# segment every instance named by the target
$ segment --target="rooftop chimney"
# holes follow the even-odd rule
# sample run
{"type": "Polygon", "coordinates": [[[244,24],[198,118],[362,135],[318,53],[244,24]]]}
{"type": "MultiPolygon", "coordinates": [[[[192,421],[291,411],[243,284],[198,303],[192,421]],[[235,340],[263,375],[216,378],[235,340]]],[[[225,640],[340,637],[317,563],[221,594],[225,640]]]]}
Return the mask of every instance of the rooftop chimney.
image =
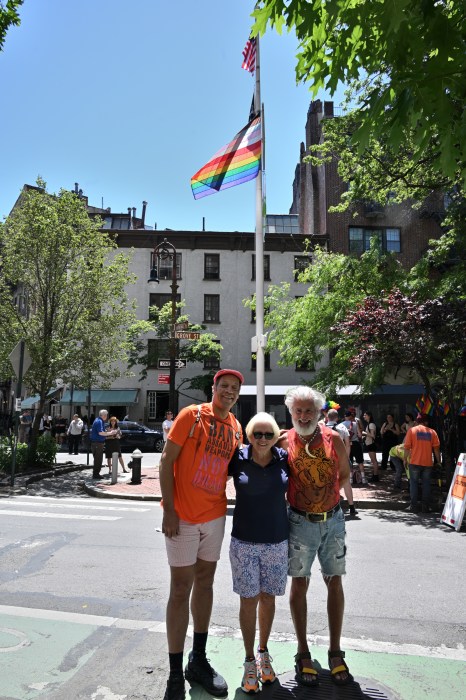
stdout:
{"type": "Polygon", "coordinates": [[[144,201],[142,203],[142,213],[141,217],[142,221],[142,226],[140,227],[144,228],[145,224],[145,219],[147,203],[148,202],[144,201]]]}

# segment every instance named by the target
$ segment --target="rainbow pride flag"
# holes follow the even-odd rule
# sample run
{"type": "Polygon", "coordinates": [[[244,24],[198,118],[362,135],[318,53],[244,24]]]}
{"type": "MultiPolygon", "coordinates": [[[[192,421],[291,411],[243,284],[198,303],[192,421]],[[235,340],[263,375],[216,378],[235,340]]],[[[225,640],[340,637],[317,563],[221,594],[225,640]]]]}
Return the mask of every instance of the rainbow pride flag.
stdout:
{"type": "Polygon", "coordinates": [[[415,405],[419,413],[423,413],[429,415],[431,415],[433,412],[434,405],[429,395],[423,394],[417,401],[415,405]]]}
{"type": "Polygon", "coordinates": [[[191,179],[191,186],[195,200],[243,183],[256,178],[259,172],[261,157],[261,117],[256,117],[251,121],[226,145],[219,150],[208,163],[203,166],[191,179]]]}

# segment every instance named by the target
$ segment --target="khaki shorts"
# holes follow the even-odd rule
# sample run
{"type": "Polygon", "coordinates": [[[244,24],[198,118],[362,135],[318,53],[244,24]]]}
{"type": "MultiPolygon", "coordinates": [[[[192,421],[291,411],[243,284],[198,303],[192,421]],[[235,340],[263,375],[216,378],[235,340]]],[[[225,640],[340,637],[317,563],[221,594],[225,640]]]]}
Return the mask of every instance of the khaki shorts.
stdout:
{"type": "Polygon", "coordinates": [[[214,520],[204,523],[194,524],[181,520],[179,523],[179,534],[171,538],[165,537],[166,547],[169,565],[174,567],[193,566],[198,559],[210,562],[217,562],[219,559],[224,535],[226,516],[223,516],[214,520]]]}

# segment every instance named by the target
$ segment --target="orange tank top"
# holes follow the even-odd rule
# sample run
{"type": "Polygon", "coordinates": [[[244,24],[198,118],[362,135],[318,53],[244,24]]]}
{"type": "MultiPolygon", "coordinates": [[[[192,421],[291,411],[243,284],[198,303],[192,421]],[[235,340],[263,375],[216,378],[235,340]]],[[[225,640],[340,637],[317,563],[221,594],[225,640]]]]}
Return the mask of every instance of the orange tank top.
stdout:
{"type": "Polygon", "coordinates": [[[288,495],[290,505],[300,510],[312,513],[322,513],[330,510],[338,504],[340,496],[339,471],[338,457],[333,445],[332,429],[320,425],[321,439],[309,449],[309,455],[305,449],[305,445],[300,439],[294,429],[288,430],[288,456],[290,469],[288,495]]]}

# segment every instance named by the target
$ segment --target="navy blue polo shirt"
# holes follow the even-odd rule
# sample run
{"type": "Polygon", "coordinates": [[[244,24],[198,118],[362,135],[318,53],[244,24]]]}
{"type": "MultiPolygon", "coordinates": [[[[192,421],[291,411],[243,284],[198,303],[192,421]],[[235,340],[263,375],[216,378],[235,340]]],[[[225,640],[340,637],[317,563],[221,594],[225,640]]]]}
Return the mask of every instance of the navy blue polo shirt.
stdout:
{"type": "Polygon", "coordinates": [[[262,543],[277,543],[288,539],[289,528],[285,495],[288,488],[288,478],[289,470],[286,451],[280,448],[272,447],[272,460],[265,468],[257,464],[252,460],[252,445],[247,445],[240,449],[231,460],[229,467],[229,475],[233,476],[236,493],[236,504],[233,517],[232,536],[245,542],[262,543]]]}

